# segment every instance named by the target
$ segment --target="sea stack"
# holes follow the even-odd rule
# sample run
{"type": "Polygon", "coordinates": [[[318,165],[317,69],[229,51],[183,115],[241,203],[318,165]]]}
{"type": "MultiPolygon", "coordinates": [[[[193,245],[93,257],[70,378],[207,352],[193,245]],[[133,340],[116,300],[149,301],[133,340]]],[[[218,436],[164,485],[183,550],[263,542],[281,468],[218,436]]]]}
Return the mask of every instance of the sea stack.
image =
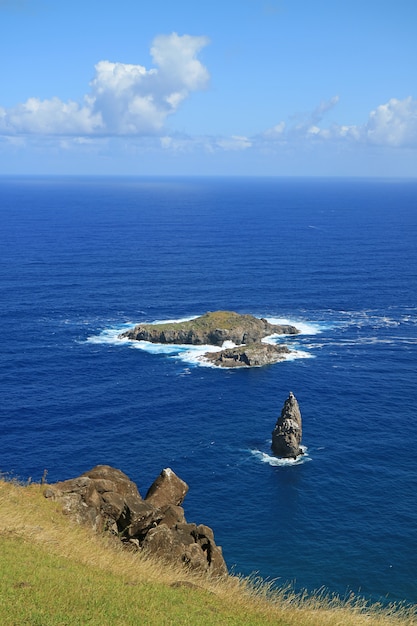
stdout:
{"type": "Polygon", "coordinates": [[[289,396],[285,402],[279,418],[272,433],[272,449],[275,455],[284,458],[296,458],[304,453],[300,447],[302,435],[302,422],[301,415],[298,403],[292,392],[290,392],[289,396]]]}

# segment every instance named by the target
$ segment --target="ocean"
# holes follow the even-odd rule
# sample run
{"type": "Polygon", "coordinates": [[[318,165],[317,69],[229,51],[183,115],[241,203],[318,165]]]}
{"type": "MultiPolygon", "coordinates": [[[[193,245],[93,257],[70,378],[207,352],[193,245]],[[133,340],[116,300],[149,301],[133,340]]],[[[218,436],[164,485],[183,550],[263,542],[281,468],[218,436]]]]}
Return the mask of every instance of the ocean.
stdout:
{"type": "Polygon", "coordinates": [[[0,179],[0,335],[1,339],[0,472],[38,482],[46,469],[49,483],[76,476],[98,464],[110,464],[126,472],[144,494],[162,469],[169,466],[191,487],[184,503],[187,520],[211,526],[232,572],[254,574],[298,590],[324,589],[345,596],[352,591],[373,600],[417,602],[417,471],[414,458],[417,447],[417,180],[248,178],[4,177],[0,179]],[[190,318],[213,310],[230,310],[293,323],[302,333],[279,339],[294,350],[290,359],[269,367],[236,370],[208,367],[190,346],[155,346],[119,340],[119,333],[136,323],[190,318]],[[296,395],[302,413],[305,454],[295,462],[278,460],[270,453],[271,433],[290,390],[296,395]]]}

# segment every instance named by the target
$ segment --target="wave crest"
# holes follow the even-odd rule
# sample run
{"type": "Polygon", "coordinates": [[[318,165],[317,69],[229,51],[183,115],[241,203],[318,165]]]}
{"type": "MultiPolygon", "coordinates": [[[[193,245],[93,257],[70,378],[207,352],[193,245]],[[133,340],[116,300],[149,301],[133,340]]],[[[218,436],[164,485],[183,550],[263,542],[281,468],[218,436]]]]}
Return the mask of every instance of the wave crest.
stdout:
{"type": "Polygon", "coordinates": [[[250,451],[253,456],[258,460],[271,466],[276,467],[285,467],[303,464],[312,460],[307,451],[308,450],[306,446],[300,446],[304,454],[299,456],[295,459],[291,458],[279,458],[275,456],[269,454],[257,449],[254,449],[250,451]]]}

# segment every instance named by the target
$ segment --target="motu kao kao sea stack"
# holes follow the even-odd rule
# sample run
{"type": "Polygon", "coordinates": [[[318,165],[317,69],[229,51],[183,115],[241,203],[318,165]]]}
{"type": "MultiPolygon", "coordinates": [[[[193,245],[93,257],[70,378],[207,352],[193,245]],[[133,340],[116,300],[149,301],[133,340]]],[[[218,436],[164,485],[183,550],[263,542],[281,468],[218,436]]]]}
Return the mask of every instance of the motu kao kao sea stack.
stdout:
{"type": "Polygon", "coordinates": [[[298,403],[292,392],[290,392],[289,396],[285,402],[279,418],[272,433],[272,449],[275,455],[284,458],[296,458],[304,453],[300,447],[302,435],[302,422],[301,415],[298,403]]]}

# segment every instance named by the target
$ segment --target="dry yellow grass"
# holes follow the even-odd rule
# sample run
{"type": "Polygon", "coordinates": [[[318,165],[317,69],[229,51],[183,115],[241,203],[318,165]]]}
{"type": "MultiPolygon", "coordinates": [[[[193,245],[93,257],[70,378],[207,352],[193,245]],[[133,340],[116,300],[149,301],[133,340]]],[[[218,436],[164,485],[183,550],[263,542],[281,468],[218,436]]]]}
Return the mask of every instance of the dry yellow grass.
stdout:
{"type": "Polygon", "coordinates": [[[123,550],[119,543],[93,533],[90,529],[76,525],[63,515],[58,504],[45,500],[41,485],[20,486],[0,480],[0,548],[2,556],[0,563],[0,623],[5,626],[26,624],[53,625],[91,624],[95,626],[109,624],[188,624],[193,625],[231,624],[273,624],[277,626],[385,626],[417,624],[417,612],[412,608],[367,606],[361,599],[353,598],[343,602],[336,598],[330,599],[320,594],[299,596],[288,590],[275,591],[262,582],[230,577],[220,580],[211,580],[123,550]],[[173,587],[179,580],[182,585],[173,587]]]}

